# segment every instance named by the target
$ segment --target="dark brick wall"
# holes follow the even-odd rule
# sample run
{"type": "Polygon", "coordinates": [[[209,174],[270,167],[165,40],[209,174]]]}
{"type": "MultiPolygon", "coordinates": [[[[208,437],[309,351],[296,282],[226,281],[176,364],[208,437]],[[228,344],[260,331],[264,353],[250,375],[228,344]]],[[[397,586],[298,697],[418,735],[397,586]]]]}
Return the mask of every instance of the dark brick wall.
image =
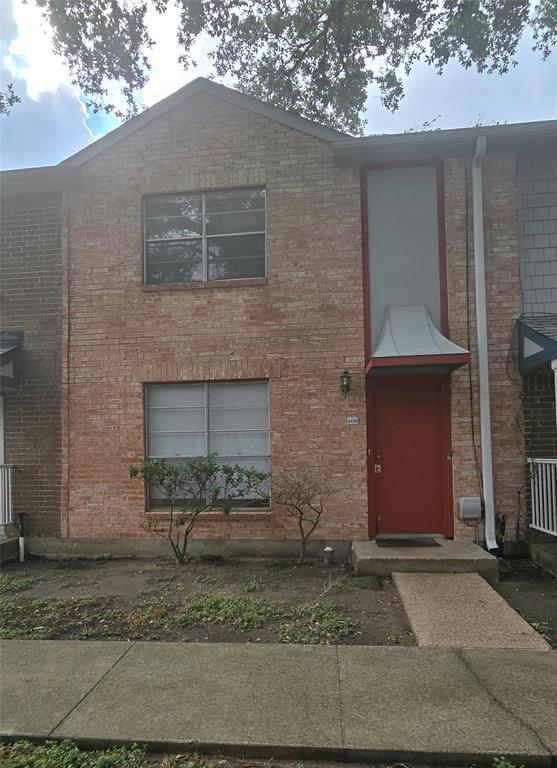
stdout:
{"type": "Polygon", "coordinates": [[[60,350],[62,323],[62,247],[63,225],[61,193],[16,196],[2,198],[0,237],[0,326],[3,330],[22,329],[25,335],[20,368],[20,385],[17,392],[4,392],[5,463],[14,464],[14,511],[28,513],[29,531],[34,534],[58,535],[60,530],[61,455],[60,380],[60,350]]]}
{"type": "MultiPolygon", "coordinates": [[[[550,368],[545,368],[523,376],[523,398],[525,445],[526,457],[539,458],[552,458],[557,457],[557,430],[555,414],[555,403],[554,374],[550,368]]],[[[526,464],[525,471],[525,494],[526,506],[529,522],[531,517],[530,467],[526,464]]]]}
{"type": "Polygon", "coordinates": [[[557,457],[557,431],[555,413],[555,402],[554,375],[550,368],[540,370],[524,376],[524,420],[526,453],[527,457],[548,458],[557,457]]]}

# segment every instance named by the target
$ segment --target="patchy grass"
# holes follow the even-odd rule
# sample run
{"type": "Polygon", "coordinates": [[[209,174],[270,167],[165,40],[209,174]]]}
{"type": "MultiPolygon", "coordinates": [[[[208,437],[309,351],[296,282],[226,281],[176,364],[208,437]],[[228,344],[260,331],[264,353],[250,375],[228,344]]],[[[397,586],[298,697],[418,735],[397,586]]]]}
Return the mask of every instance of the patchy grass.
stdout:
{"type": "Polygon", "coordinates": [[[163,574],[157,575],[157,574],[150,576],[145,579],[146,584],[154,584],[158,585],[169,584],[177,580],[177,574],[173,574],[163,574]]]}
{"type": "MultiPolygon", "coordinates": [[[[227,760],[220,759],[216,761],[208,759],[196,754],[190,755],[168,756],[162,760],[160,768],[222,768],[225,766],[236,764],[236,761],[230,762],[227,760]]],[[[257,765],[251,763],[251,768],[257,768],[257,765]]],[[[265,765],[261,764],[261,768],[265,765]]]]}
{"type": "Polygon", "coordinates": [[[528,560],[520,560],[510,559],[503,561],[505,567],[501,572],[501,581],[493,583],[493,588],[537,631],[546,639],[553,648],[557,648],[557,577],[528,560]]]}
{"type": "Polygon", "coordinates": [[[247,579],[242,586],[243,593],[259,592],[263,590],[265,583],[263,579],[260,576],[254,575],[247,579]]]}
{"type": "Polygon", "coordinates": [[[357,623],[346,616],[340,608],[330,603],[313,602],[294,607],[278,602],[247,596],[231,596],[223,594],[204,594],[191,596],[179,605],[153,599],[125,610],[115,606],[110,598],[102,597],[75,598],[70,600],[54,599],[25,599],[0,601],[0,638],[54,639],[59,637],[79,639],[157,639],[161,637],[179,638],[184,628],[217,626],[236,633],[243,633],[264,628],[276,639],[288,643],[318,644],[334,642],[356,633],[357,623]]]}
{"type": "Polygon", "coordinates": [[[216,586],[220,587],[225,585],[225,581],[224,577],[220,575],[204,574],[200,574],[194,578],[194,583],[197,584],[207,586],[216,586]]]}
{"type": "Polygon", "coordinates": [[[117,613],[118,629],[118,634],[122,635],[129,639],[139,639],[153,633],[158,634],[171,631],[176,624],[175,615],[177,610],[174,606],[157,601],[138,606],[127,612],[121,611],[117,613]]]}
{"type": "Polygon", "coordinates": [[[379,577],[375,576],[361,576],[359,577],[353,576],[350,581],[351,585],[363,590],[378,590],[382,589],[382,581],[379,577]]]}
{"type": "Polygon", "coordinates": [[[19,577],[5,574],[1,574],[0,577],[0,595],[5,594],[14,594],[26,590],[34,583],[34,579],[32,577],[24,576],[19,577]]]}
{"type": "Polygon", "coordinates": [[[533,629],[539,634],[547,641],[550,641],[549,623],[544,621],[539,622],[532,621],[530,623],[533,629]]]}
{"type": "Polygon", "coordinates": [[[279,631],[279,636],[282,642],[305,644],[317,644],[333,642],[357,633],[357,624],[344,615],[335,604],[325,602],[321,603],[314,602],[303,605],[295,612],[295,622],[281,624],[279,631]]]}
{"type": "Polygon", "coordinates": [[[11,583],[23,579],[29,586],[27,591],[4,593],[0,598],[0,638],[159,640],[186,642],[272,642],[333,643],[375,645],[412,644],[413,639],[398,597],[389,579],[356,578],[342,566],[311,562],[299,568],[287,561],[268,561],[246,560],[190,563],[187,568],[177,568],[171,561],[71,561],[71,570],[64,564],[32,558],[25,564],[10,564],[3,571],[11,583]],[[329,600],[328,607],[315,609],[329,600]],[[349,627],[358,629],[349,634],[349,627]]]}
{"type": "Polygon", "coordinates": [[[286,617],[288,612],[285,606],[264,599],[230,596],[222,594],[207,594],[189,597],[178,614],[178,622],[185,626],[208,625],[216,624],[234,630],[240,630],[257,629],[268,624],[273,620],[286,617]]]}
{"type": "Polygon", "coordinates": [[[97,582],[92,578],[88,578],[87,577],[80,579],[74,579],[74,580],[62,583],[59,588],[61,590],[71,590],[78,589],[84,587],[92,587],[97,586],[97,582]]]}
{"type": "Polygon", "coordinates": [[[524,763],[519,766],[514,763],[507,758],[503,756],[499,757],[494,757],[493,768],[525,768],[524,763]]]}
{"type": "Polygon", "coordinates": [[[144,768],[147,764],[144,751],[138,747],[124,748],[125,747],[91,751],[81,750],[70,741],[56,742],[47,742],[43,745],[36,746],[27,741],[19,741],[9,745],[0,745],[0,765],[4,768],[144,768]]]}
{"type": "MultiPolygon", "coordinates": [[[[276,759],[246,759],[222,755],[204,756],[197,753],[167,754],[151,754],[136,746],[94,750],[80,749],[70,741],[56,742],[49,741],[40,745],[34,745],[27,741],[19,741],[12,744],[0,744],[0,768],[387,768],[386,764],[345,763],[316,761],[300,762],[276,759]]],[[[492,768],[521,768],[502,758],[496,758],[492,768]]]]}
{"type": "Polygon", "coordinates": [[[99,636],[99,626],[104,620],[104,612],[110,601],[105,598],[93,598],[87,597],[67,600],[43,599],[0,601],[0,638],[5,639],[19,638],[42,639],[54,639],[62,634],[86,638],[91,629],[97,628],[95,634],[99,636]]]}
{"type": "Polygon", "coordinates": [[[55,639],[60,637],[78,639],[135,639],[157,637],[173,629],[175,621],[176,606],[153,601],[125,610],[114,608],[112,599],[104,597],[86,597],[67,600],[56,599],[46,600],[18,600],[0,601],[0,639],[24,638],[31,639],[55,639]]]}

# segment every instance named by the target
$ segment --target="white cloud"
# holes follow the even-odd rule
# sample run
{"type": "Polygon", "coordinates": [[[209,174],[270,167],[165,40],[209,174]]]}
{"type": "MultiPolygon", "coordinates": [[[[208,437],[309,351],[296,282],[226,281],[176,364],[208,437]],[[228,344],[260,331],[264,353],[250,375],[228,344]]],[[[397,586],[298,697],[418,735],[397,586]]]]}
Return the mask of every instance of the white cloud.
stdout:
{"type": "Polygon", "coordinates": [[[2,58],[0,69],[0,82],[4,83],[13,82],[15,92],[21,97],[21,103],[13,106],[10,116],[0,116],[1,167],[5,169],[56,163],[92,141],[93,136],[86,124],[88,116],[87,111],[70,79],[69,73],[63,61],[53,53],[51,33],[42,23],[40,14],[34,4],[25,5],[19,0],[12,4],[7,0],[0,0],[0,25],[2,58]]]}
{"type": "MultiPolygon", "coordinates": [[[[52,34],[34,0],[0,0],[1,71],[3,81],[13,83],[23,102],[14,107],[9,117],[0,122],[2,149],[2,168],[26,167],[57,162],[71,154],[106,132],[107,126],[114,127],[114,118],[89,115],[85,106],[86,99],[72,83],[68,66],[62,58],[54,53],[52,34]],[[95,127],[96,136],[88,126],[87,120],[95,127]]],[[[165,14],[159,14],[149,5],[146,22],[154,43],[148,54],[152,66],[149,75],[149,80],[139,99],[144,106],[150,106],[179,88],[198,75],[209,75],[211,67],[206,55],[212,42],[204,35],[195,43],[192,55],[197,64],[186,69],[177,61],[181,51],[176,34],[179,23],[179,11],[175,3],[170,3],[165,14]]],[[[106,98],[124,111],[126,106],[117,83],[107,82],[108,93],[106,98]]]]}
{"type": "MultiPolygon", "coordinates": [[[[91,133],[86,125],[83,105],[76,96],[73,90],[62,83],[55,92],[44,91],[40,93],[37,99],[30,98],[25,90],[26,86],[25,81],[8,76],[14,81],[14,88],[21,98],[21,103],[13,107],[9,116],[0,116],[0,128],[1,168],[7,169],[38,166],[58,163],[92,141],[91,133]]],[[[0,70],[0,78],[7,80],[5,70],[0,70]]]]}
{"type": "Polygon", "coordinates": [[[167,11],[163,14],[157,13],[153,7],[149,6],[146,16],[146,24],[154,43],[148,54],[151,65],[148,82],[142,92],[142,99],[145,106],[151,106],[158,101],[172,93],[197,76],[206,76],[210,74],[211,67],[206,55],[210,47],[210,39],[206,36],[200,36],[193,46],[192,57],[197,66],[191,66],[186,69],[177,61],[182,51],[177,39],[177,32],[180,22],[180,13],[178,7],[174,4],[169,4],[167,11]]]}
{"type": "MultiPolygon", "coordinates": [[[[69,69],[63,58],[54,53],[52,31],[42,18],[41,12],[34,1],[12,0],[12,14],[18,30],[17,37],[9,43],[8,52],[4,57],[3,64],[15,77],[23,80],[26,84],[27,95],[36,101],[42,93],[55,93],[62,84],[73,90],[79,99],[79,92],[72,82],[69,69]]],[[[140,95],[141,104],[150,106],[184,85],[196,76],[210,74],[211,67],[206,55],[212,43],[207,36],[201,36],[193,46],[192,57],[197,64],[184,69],[177,59],[182,51],[177,39],[177,31],[180,21],[180,11],[175,3],[170,3],[164,14],[157,13],[153,6],[149,4],[146,16],[146,24],[155,45],[147,51],[151,66],[148,82],[140,95]]],[[[110,81],[105,84],[107,89],[107,100],[115,104],[117,108],[125,112],[126,105],[117,83],[110,81]]]]}
{"type": "Polygon", "coordinates": [[[69,71],[63,59],[54,53],[51,30],[43,20],[41,15],[33,0],[25,3],[21,0],[12,0],[12,14],[18,29],[18,36],[9,44],[8,55],[4,57],[4,66],[16,77],[25,81],[28,96],[36,101],[42,93],[55,93],[62,84],[72,88],[69,71]]]}

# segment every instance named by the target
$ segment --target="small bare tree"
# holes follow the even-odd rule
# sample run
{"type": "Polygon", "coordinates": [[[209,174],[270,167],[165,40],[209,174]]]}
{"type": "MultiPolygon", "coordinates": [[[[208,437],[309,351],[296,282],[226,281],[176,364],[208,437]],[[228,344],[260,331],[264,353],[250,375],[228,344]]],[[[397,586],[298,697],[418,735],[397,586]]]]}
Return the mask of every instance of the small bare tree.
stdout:
{"type": "Polygon", "coordinates": [[[290,473],[285,472],[273,480],[272,493],[273,503],[285,508],[287,515],[295,519],[300,535],[300,552],[297,563],[301,564],[305,559],[308,541],[319,523],[323,513],[325,500],[330,494],[330,490],[323,478],[315,474],[308,468],[301,468],[290,473]]]}
{"type": "Polygon", "coordinates": [[[268,474],[236,465],[217,464],[215,453],[204,457],[196,457],[176,464],[162,459],[149,459],[128,468],[130,477],[139,478],[159,491],[165,499],[168,508],[159,515],[150,515],[146,527],[169,542],[177,563],[184,564],[187,560],[187,548],[190,535],[201,513],[219,509],[228,515],[234,500],[254,495],[262,497],[262,488],[268,484],[268,474]]]}

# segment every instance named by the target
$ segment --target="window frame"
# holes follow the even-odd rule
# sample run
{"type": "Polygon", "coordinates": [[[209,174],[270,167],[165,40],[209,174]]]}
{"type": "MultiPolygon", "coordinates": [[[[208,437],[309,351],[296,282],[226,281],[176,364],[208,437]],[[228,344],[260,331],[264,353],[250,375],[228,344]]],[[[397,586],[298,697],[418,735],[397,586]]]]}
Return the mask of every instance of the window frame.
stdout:
{"type": "Polygon", "coordinates": [[[267,193],[266,186],[254,186],[230,187],[207,190],[193,190],[187,191],[151,193],[142,195],[142,216],[143,286],[178,286],[182,285],[195,286],[217,285],[238,282],[266,280],[267,276],[267,193]],[[207,235],[206,206],[207,196],[231,192],[243,192],[258,191],[263,192],[265,228],[263,232],[257,231],[207,235]],[[261,235],[262,233],[264,238],[264,275],[255,277],[244,277],[217,279],[210,279],[207,240],[216,237],[232,237],[246,235],[261,235]],[[149,199],[166,197],[170,195],[200,196],[202,204],[201,210],[202,226],[202,231],[201,235],[178,238],[166,238],[146,239],[146,204],[149,199]],[[147,282],[147,243],[178,242],[201,239],[202,258],[201,265],[202,279],[198,281],[164,282],[147,282]]]}
{"type": "MultiPolygon", "coordinates": [[[[204,386],[203,408],[204,412],[204,436],[206,449],[205,456],[209,454],[210,440],[209,413],[209,389],[211,385],[216,385],[262,383],[266,384],[267,429],[269,448],[268,454],[264,456],[245,456],[241,455],[233,456],[217,455],[217,461],[221,460],[225,463],[234,464],[244,460],[250,460],[267,459],[269,467],[268,472],[272,471],[270,396],[270,379],[238,379],[211,381],[145,382],[143,388],[143,403],[144,417],[143,421],[144,443],[144,456],[146,461],[152,458],[183,461],[196,457],[191,456],[169,457],[151,457],[149,447],[150,434],[149,425],[149,388],[160,386],[204,386]]],[[[241,506],[233,507],[231,512],[247,512],[251,514],[269,513],[272,507],[271,492],[269,492],[269,498],[266,504],[258,506],[241,506]]],[[[167,514],[167,509],[151,509],[149,487],[145,483],[145,509],[148,514],[167,514]]],[[[240,431],[256,431],[261,432],[265,430],[254,429],[240,431]]],[[[221,512],[217,508],[216,513],[221,512]]]]}

